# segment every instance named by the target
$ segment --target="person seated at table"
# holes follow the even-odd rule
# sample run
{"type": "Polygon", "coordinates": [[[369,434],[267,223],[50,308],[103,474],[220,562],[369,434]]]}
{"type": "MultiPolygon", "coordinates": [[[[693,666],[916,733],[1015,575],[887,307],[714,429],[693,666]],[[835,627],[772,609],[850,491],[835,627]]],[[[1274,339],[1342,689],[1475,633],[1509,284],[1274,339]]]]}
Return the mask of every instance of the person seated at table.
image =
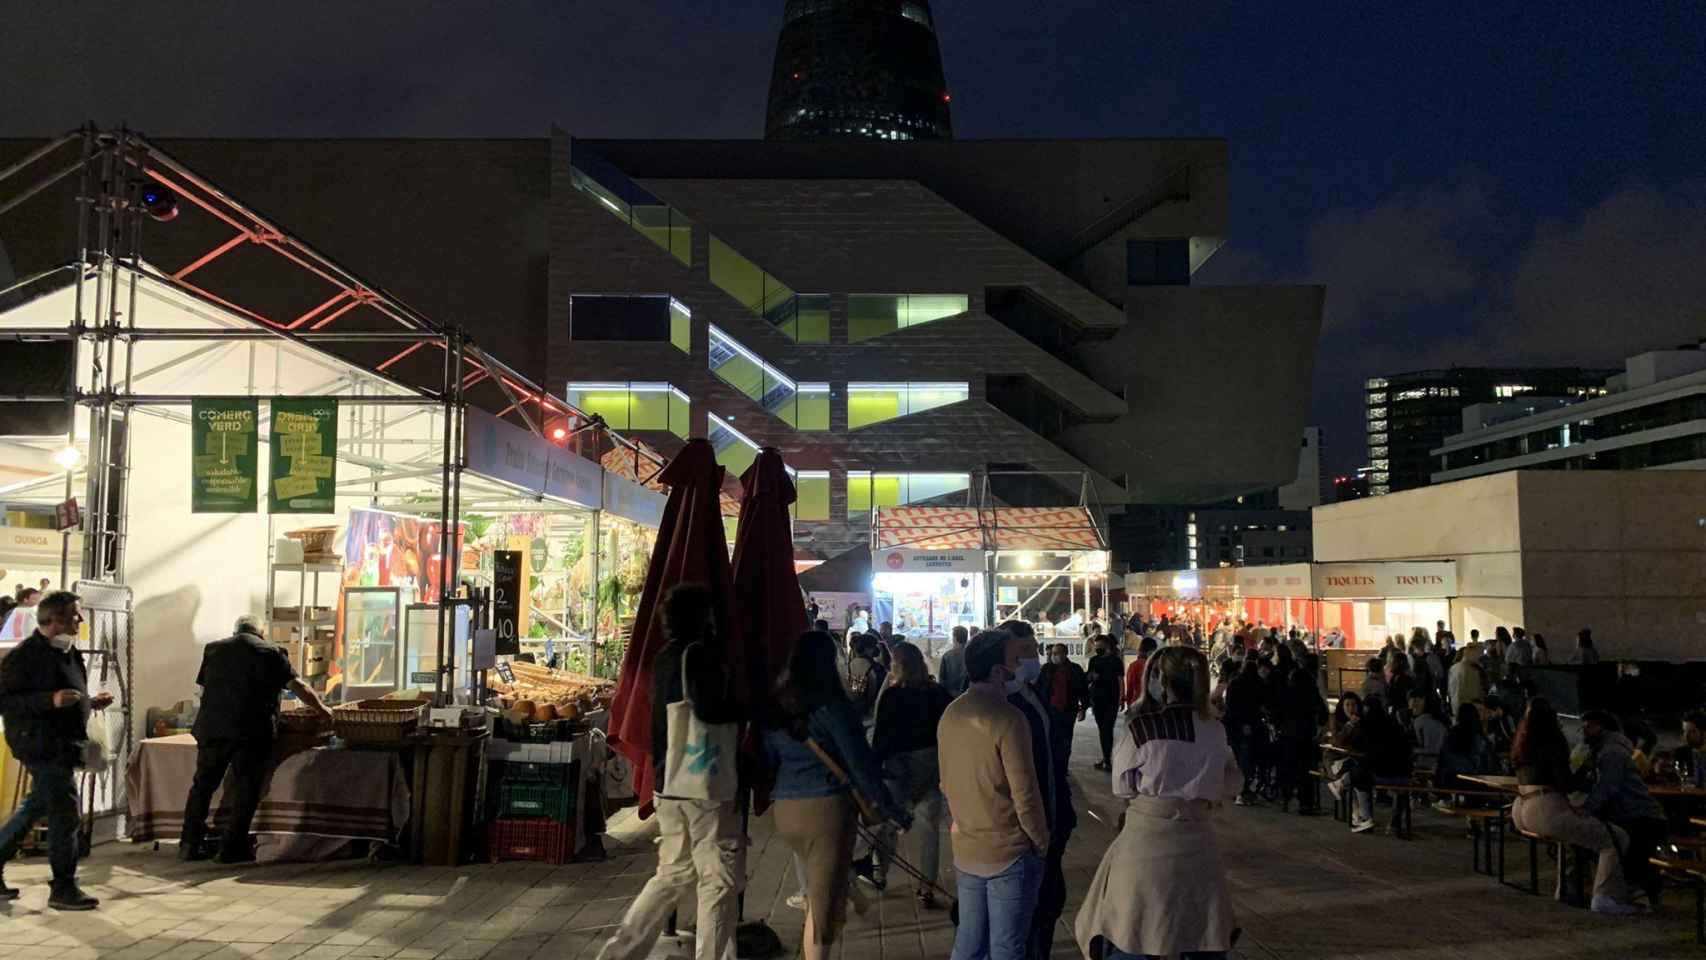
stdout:
{"type": "Polygon", "coordinates": [[[1410,692],[1409,700],[1411,734],[1415,747],[1415,761],[1419,768],[1430,769],[1436,767],[1449,731],[1447,726],[1437,713],[1427,708],[1427,696],[1421,689],[1410,692]]]}
{"type": "Polygon", "coordinates": [[[1482,705],[1482,727],[1488,738],[1491,749],[1496,758],[1508,756],[1514,739],[1515,726],[1507,705],[1509,701],[1506,697],[1490,694],[1482,705]]]}
{"type": "MultiPolygon", "coordinates": [[[[1362,756],[1350,780],[1353,802],[1352,833],[1362,833],[1373,829],[1376,824],[1373,816],[1374,790],[1377,784],[1408,784],[1413,766],[1413,755],[1408,735],[1391,715],[1380,697],[1371,697],[1364,700],[1361,717],[1349,738],[1350,748],[1362,756]]],[[[1401,795],[1394,804],[1393,817],[1388,829],[1388,834],[1395,835],[1407,797],[1401,795]]]]}
{"type": "Polygon", "coordinates": [[[230,768],[233,774],[229,796],[231,811],[225,826],[217,859],[223,864],[254,860],[248,833],[259,803],[276,736],[280,694],[287,689],[329,722],[331,714],[315,691],[298,677],[283,649],[266,639],[259,619],[249,614],[237,618],[231,637],[206,644],[196,682],[203,688],[203,700],[192,729],[197,745],[196,771],[187,797],[178,857],[185,861],[206,859],[203,844],[210,801],[230,768]]]}
{"type": "Polygon", "coordinates": [[[1624,870],[1629,837],[1623,830],[1573,806],[1569,800],[1572,783],[1569,745],[1551,705],[1545,698],[1532,698],[1517,731],[1511,755],[1517,778],[1517,798],[1512,807],[1512,821],[1519,830],[1593,850],[1599,853],[1590,906],[1595,913],[1624,915],[1639,911],[1629,904],[1624,870]]]}
{"type": "Polygon", "coordinates": [[[1647,860],[1664,841],[1668,833],[1668,823],[1662,806],[1651,796],[1632,759],[1633,746],[1614,715],[1605,710],[1590,710],[1582,715],[1583,741],[1591,752],[1592,784],[1582,805],[1585,811],[1622,829],[1629,839],[1624,851],[1624,873],[1629,883],[1644,888],[1650,904],[1657,904],[1661,878],[1647,860]]]}
{"type": "Polygon", "coordinates": [[[1366,675],[1360,690],[1360,697],[1365,701],[1372,697],[1385,697],[1387,690],[1387,686],[1384,676],[1384,661],[1379,657],[1372,657],[1367,659],[1365,666],[1366,675]]]}
{"type": "Polygon", "coordinates": [[[1706,787],[1706,711],[1696,711],[1685,717],[1683,725],[1683,744],[1672,753],[1671,758],[1682,781],[1698,788],[1706,787]]]}
{"type": "MultiPolygon", "coordinates": [[[[1464,704],[1459,708],[1455,722],[1447,734],[1438,758],[1433,781],[1435,787],[1448,793],[1478,789],[1475,784],[1461,780],[1461,776],[1497,773],[1498,764],[1489,739],[1483,731],[1481,713],[1474,704],[1464,704]]],[[[1449,814],[1456,805],[1453,798],[1447,797],[1436,802],[1436,808],[1449,814]]]]}

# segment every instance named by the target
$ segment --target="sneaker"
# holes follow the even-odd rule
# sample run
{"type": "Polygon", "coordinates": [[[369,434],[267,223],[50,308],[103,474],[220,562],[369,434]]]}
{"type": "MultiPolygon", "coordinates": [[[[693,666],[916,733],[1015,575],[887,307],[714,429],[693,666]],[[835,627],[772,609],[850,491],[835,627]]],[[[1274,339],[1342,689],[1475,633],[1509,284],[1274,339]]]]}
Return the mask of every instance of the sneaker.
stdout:
{"type": "Polygon", "coordinates": [[[1350,832],[1358,834],[1368,832],[1375,828],[1376,822],[1372,819],[1366,819],[1357,818],[1352,821],[1350,832]]]}
{"type": "Polygon", "coordinates": [[[1343,778],[1338,779],[1327,781],[1327,787],[1332,796],[1337,800],[1342,799],[1343,791],[1345,787],[1343,778]]]}
{"type": "Polygon", "coordinates": [[[204,861],[210,859],[208,852],[198,843],[187,841],[180,841],[177,853],[178,860],[186,862],[204,861]]]}
{"type": "Polygon", "coordinates": [[[786,898],[786,905],[793,909],[804,911],[807,905],[807,900],[805,894],[801,893],[797,893],[786,898]]]}
{"type": "Polygon", "coordinates": [[[4,882],[3,875],[0,875],[0,902],[15,900],[21,896],[21,892],[18,888],[7,886],[4,882]]]}
{"type": "Polygon", "coordinates": [[[1626,916],[1644,912],[1634,905],[1620,902],[1609,896],[1603,895],[1594,895],[1591,900],[1591,910],[1595,913],[1614,916],[1626,916]]]}
{"type": "Polygon", "coordinates": [[[1432,806],[1438,812],[1444,815],[1453,815],[1456,811],[1452,803],[1443,799],[1435,802],[1432,806]]]}
{"type": "Polygon", "coordinates": [[[1236,797],[1234,802],[1236,806],[1245,807],[1253,805],[1251,801],[1247,797],[1247,795],[1241,793],[1236,797]]]}
{"type": "Polygon", "coordinates": [[[916,896],[917,904],[920,909],[932,910],[939,909],[939,905],[934,896],[933,892],[929,890],[922,890],[917,892],[916,896]]]}
{"type": "Polygon", "coordinates": [[[95,909],[99,903],[97,899],[86,894],[73,882],[54,884],[47,902],[52,909],[66,911],[85,911],[95,909]]]}
{"type": "Polygon", "coordinates": [[[861,880],[867,883],[880,892],[886,890],[886,878],[878,875],[874,864],[869,858],[853,861],[852,868],[855,875],[861,880]]]}

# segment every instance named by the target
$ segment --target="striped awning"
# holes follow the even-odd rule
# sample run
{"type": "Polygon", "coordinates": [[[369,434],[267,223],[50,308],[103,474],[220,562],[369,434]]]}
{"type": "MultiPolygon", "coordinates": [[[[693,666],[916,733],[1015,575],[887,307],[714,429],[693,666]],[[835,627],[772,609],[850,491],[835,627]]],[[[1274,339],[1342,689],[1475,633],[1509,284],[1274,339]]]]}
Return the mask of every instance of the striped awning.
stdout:
{"type": "Polygon", "coordinates": [[[879,549],[906,548],[929,550],[995,549],[1004,551],[1043,550],[1105,550],[1104,542],[1086,507],[1002,507],[981,509],[970,507],[880,507],[876,516],[876,544],[879,549]]]}

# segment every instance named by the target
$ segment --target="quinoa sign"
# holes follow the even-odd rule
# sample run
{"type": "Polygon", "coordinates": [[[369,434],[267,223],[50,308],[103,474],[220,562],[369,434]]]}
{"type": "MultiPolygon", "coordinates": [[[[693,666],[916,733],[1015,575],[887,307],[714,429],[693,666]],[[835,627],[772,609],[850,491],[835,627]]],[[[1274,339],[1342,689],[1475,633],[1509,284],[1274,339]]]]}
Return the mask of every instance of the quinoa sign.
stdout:
{"type": "Polygon", "coordinates": [[[242,399],[192,399],[192,444],[191,511],[195,513],[254,513],[257,509],[258,453],[258,401],[252,398],[242,399]]]}
{"type": "Polygon", "coordinates": [[[310,397],[306,398],[276,398],[271,401],[269,492],[269,513],[333,513],[335,508],[336,455],[338,400],[310,397]]]}

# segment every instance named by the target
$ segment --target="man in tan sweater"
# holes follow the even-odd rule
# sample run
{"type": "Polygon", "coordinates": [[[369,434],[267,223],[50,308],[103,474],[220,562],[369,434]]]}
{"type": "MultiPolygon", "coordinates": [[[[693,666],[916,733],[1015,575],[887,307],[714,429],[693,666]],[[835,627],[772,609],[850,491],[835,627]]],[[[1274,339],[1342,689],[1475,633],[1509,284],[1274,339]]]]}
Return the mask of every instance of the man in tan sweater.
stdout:
{"type": "Polygon", "coordinates": [[[1009,645],[1018,641],[1002,630],[982,633],[966,647],[965,660],[969,689],[946,710],[937,731],[941,784],[953,818],[951,841],[958,878],[959,924],[953,950],[954,960],[988,957],[992,960],[1023,960],[1032,914],[1036,908],[1049,841],[1048,819],[1033,757],[1030,726],[1019,710],[1007,702],[1005,686],[1012,673],[1006,664],[1009,645]]]}

